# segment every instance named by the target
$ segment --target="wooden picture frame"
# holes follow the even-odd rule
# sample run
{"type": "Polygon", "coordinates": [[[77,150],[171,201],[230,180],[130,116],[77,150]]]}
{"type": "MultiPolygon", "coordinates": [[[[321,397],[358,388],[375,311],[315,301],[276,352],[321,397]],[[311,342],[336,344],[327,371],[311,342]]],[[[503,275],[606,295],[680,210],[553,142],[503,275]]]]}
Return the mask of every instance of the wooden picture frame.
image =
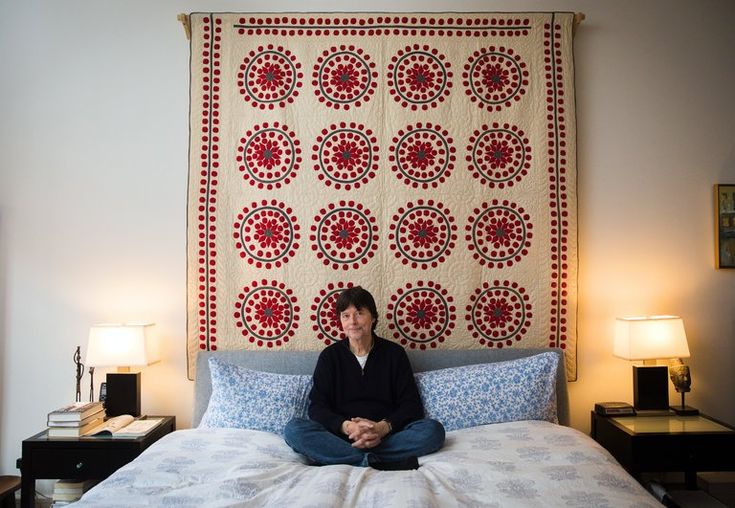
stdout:
{"type": "Polygon", "coordinates": [[[715,230],[715,265],[717,269],[726,268],[735,268],[735,184],[717,184],[714,186],[715,230]]]}

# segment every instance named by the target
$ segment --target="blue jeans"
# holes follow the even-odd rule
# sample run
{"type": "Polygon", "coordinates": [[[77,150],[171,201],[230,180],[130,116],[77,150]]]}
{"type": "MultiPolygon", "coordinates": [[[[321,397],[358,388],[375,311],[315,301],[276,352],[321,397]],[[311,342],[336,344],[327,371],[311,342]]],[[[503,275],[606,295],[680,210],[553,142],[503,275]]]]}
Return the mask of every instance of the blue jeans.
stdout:
{"type": "Polygon", "coordinates": [[[412,422],[398,432],[387,435],[378,446],[368,449],[353,448],[350,442],[332,433],[319,423],[303,418],[293,418],[285,427],[284,436],[286,443],[296,452],[306,456],[313,463],[322,465],[345,464],[364,467],[368,466],[368,460],[384,462],[399,461],[432,453],[438,450],[444,443],[445,431],[441,423],[431,419],[423,419],[412,422]]]}

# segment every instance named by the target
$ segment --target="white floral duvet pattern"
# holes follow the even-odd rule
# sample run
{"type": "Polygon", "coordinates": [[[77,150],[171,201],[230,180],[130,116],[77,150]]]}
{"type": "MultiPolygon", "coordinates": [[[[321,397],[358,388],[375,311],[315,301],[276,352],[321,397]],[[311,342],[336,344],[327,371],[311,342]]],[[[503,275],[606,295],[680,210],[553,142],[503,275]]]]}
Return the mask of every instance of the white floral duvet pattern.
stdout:
{"type": "Polygon", "coordinates": [[[343,507],[513,507],[652,508],[660,506],[641,486],[620,467],[608,453],[587,436],[573,429],[542,421],[522,421],[481,426],[449,432],[445,445],[439,452],[420,458],[421,467],[414,471],[387,472],[349,466],[309,466],[275,434],[243,429],[194,429],[177,431],[158,441],[135,460],[89,491],[74,507],[129,508],[145,506],[168,507],[343,507]]]}

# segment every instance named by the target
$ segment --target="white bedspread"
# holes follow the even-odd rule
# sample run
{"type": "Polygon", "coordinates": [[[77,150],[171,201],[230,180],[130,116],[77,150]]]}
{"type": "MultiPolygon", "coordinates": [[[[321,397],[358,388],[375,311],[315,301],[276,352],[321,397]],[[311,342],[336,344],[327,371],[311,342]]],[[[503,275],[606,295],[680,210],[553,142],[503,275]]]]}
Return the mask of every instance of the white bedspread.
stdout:
{"type": "Polygon", "coordinates": [[[321,507],[357,506],[362,507],[551,507],[555,506],[592,508],[655,507],[661,506],[599,446],[589,437],[573,429],[541,421],[524,421],[482,426],[448,433],[445,445],[440,452],[420,458],[421,467],[414,471],[386,472],[348,466],[309,467],[303,458],[292,451],[279,436],[265,432],[233,429],[194,429],[177,431],[163,438],[136,459],[88,492],[74,507],[222,507],[226,506],[321,507]]]}

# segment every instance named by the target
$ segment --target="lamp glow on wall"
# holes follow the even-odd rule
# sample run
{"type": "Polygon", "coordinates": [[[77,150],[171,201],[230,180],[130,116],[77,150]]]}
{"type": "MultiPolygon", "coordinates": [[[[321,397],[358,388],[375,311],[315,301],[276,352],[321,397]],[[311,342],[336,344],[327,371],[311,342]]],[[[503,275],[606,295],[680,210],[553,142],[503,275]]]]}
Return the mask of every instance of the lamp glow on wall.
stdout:
{"type": "MultiPolygon", "coordinates": [[[[613,355],[628,360],[644,360],[643,367],[633,366],[634,405],[637,410],[669,410],[668,393],[667,366],[656,366],[656,360],[686,358],[690,356],[683,320],[677,316],[656,316],[616,318],[616,322],[613,355]]],[[[682,405],[670,407],[678,414],[696,414],[697,410],[684,405],[684,393],[690,390],[690,380],[688,366],[672,367],[672,380],[678,392],[682,393],[682,405]]]]}
{"type": "Polygon", "coordinates": [[[127,414],[138,417],[141,413],[141,372],[130,373],[130,368],[146,366],[160,360],[160,354],[157,343],[149,331],[154,324],[99,324],[91,326],[85,362],[88,367],[117,367],[117,373],[107,373],[105,407],[108,416],[127,414]]]}

